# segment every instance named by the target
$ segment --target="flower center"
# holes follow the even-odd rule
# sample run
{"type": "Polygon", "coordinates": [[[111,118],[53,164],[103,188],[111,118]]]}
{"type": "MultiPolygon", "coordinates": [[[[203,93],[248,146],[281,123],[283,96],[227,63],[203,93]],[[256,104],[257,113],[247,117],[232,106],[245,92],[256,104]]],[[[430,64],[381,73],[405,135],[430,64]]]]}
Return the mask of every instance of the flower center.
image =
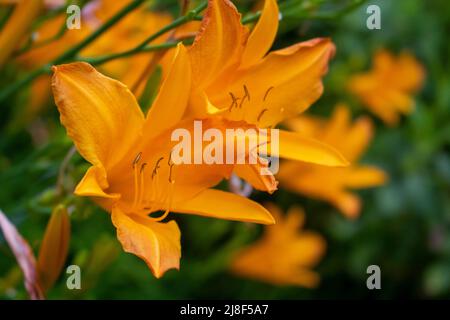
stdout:
{"type": "Polygon", "coordinates": [[[161,157],[154,163],[152,171],[146,170],[148,163],[143,158],[142,152],[139,152],[133,161],[132,165],[134,181],[134,193],[132,209],[134,211],[146,211],[150,214],[162,208],[165,210],[162,216],[158,217],[149,217],[155,221],[160,221],[167,217],[171,209],[173,200],[175,180],[173,178],[173,168],[174,164],[171,160],[171,153],[169,154],[167,164],[169,173],[168,174],[168,184],[162,183],[160,169],[164,163],[163,161],[165,157],[161,157]],[[168,188],[163,188],[166,184],[168,188]]]}

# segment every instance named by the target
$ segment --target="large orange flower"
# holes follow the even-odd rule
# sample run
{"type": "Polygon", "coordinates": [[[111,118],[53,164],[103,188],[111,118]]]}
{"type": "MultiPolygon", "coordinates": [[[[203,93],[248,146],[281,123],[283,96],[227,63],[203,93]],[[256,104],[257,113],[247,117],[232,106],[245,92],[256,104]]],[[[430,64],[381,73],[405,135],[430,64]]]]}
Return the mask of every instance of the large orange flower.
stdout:
{"type": "MultiPolygon", "coordinates": [[[[31,49],[18,57],[18,61],[27,68],[34,68],[50,62],[62,54],[71,47],[85,38],[102,24],[106,22],[129,2],[128,0],[100,0],[90,2],[83,10],[81,29],[66,30],[60,38],[51,41],[66,24],[66,14],[57,16],[44,22],[34,33],[35,43],[31,49]]],[[[170,22],[172,18],[168,13],[154,12],[143,6],[136,9],[130,13],[87,47],[80,53],[80,57],[90,57],[116,53],[131,49],[143,41],[151,34],[157,31],[170,22]]],[[[146,83],[142,80],[145,67],[151,60],[155,53],[143,52],[129,57],[111,61],[101,66],[101,71],[112,77],[121,81],[136,92],[141,92],[146,83]]],[[[37,113],[47,100],[50,94],[50,81],[48,75],[43,75],[32,84],[32,94],[33,98],[27,111],[31,117],[37,113]]],[[[163,43],[167,39],[168,33],[155,40],[154,44],[163,43]]]]}
{"type": "MultiPolygon", "coordinates": [[[[266,54],[271,47],[277,33],[279,14],[276,0],[266,0],[260,19],[251,32],[241,24],[241,16],[229,0],[210,0],[199,32],[193,44],[189,49],[193,75],[193,88],[186,117],[211,118],[220,118],[244,122],[260,128],[273,127],[283,120],[302,112],[318,99],[323,90],[321,78],[327,70],[327,64],[335,49],[330,39],[316,39],[296,44],[287,48],[266,54]]],[[[324,144],[297,133],[279,130],[279,157],[332,166],[348,165],[346,161],[338,152],[324,144]]],[[[236,166],[235,173],[255,185],[256,176],[246,168],[236,166]]]]}
{"type": "Polygon", "coordinates": [[[369,118],[365,117],[360,118],[352,124],[348,108],[343,105],[339,105],[329,121],[309,116],[305,116],[290,120],[285,124],[290,128],[307,136],[311,136],[334,146],[353,164],[349,167],[343,168],[332,168],[290,161],[282,164],[278,177],[283,186],[290,190],[316,198],[328,201],[337,207],[348,217],[354,218],[359,214],[361,205],[360,200],[355,194],[350,193],[347,189],[363,188],[377,186],[385,183],[387,177],[383,171],[375,167],[357,164],[358,160],[368,146],[373,134],[372,124],[369,118]]]}
{"type": "Polygon", "coordinates": [[[350,91],[356,95],[369,110],[384,121],[387,125],[394,125],[398,123],[401,114],[408,114],[412,112],[414,105],[412,94],[418,91],[422,85],[424,77],[424,67],[410,54],[405,52],[401,53],[398,57],[394,57],[391,53],[385,50],[381,50],[375,54],[373,69],[365,73],[354,75],[350,80],[348,86],[350,91]]]}
{"type": "Polygon", "coordinates": [[[232,260],[231,270],[238,275],[255,279],[277,285],[292,285],[308,287],[316,287],[320,279],[318,274],[311,270],[320,260],[324,254],[326,245],[324,239],[317,233],[298,230],[304,225],[305,216],[304,212],[299,208],[295,207],[290,208],[284,218],[280,209],[274,205],[269,205],[268,208],[274,216],[276,220],[276,224],[272,226],[267,226],[261,239],[247,247],[240,250],[232,260]]]}
{"type": "MultiPolygon", "coordinates": [[[[161,223],[169,211],[195,214],[227,219],[270,224],[274,220],[268,211],[255,202],[231,193],[209,189],[231,173],[233,165],[203,165],[175,164],[171,161],[172,149],[175,143],[171,141],[171,134],[174,128],[185,128],[192,132],[192,121],[179,122],[187,105],[191,84],[190,64],[185,48],[179,44],[170,70],[149,112],[145,118],[132,93],[121,83],[101,75],[87,63],[74,63],[54,67],[52,85],[56,103],[61,115],[61,121],[82,156],[92,165],[76,188],[76,195],[91,197],[104,208],[112,212],[112,220],[117,230],[117,235],[125,251],[130,252],[144,259],[156,277],[160,277],[167,269],[179,267],[180,251],[180,232],[175,222],[161,223]],[[161,210],[166,212],[161,216],[156,217],[148,215],[161,210]]],[[[223,128],[228,127],[218,121],[204,121],[203,127],[223,128]]]]}

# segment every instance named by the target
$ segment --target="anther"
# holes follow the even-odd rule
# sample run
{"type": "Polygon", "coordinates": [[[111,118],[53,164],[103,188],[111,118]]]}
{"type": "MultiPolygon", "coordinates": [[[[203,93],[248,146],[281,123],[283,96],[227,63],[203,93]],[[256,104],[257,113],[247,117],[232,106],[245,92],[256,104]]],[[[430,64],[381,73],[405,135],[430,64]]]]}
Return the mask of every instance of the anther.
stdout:
{"type": "Polygon", "coordinates": [[[248,99],[250,102],[250,94],[246,85],[244,84],[243,86],[245,94],[245,95],[248,99]]]}
{"type": "Polygon", "coordinates": [[[139,152],[133,161],[133,168],[135,167],[140,160],[142,156],[142,152],[139,152]]]}
{"type": "Polygon", "coordinates": [[[270,87],[269,87],[265,93],[264,98],[263,96],[263,101],[265,101],[269,93],[274,87],[272,86],[270,87]]]}
{"type": "Polygon", "coordinates": [[[164,157],[160,157],[162,158],[159,158],[155,165],[155,166],[152,172],[151,178],[153,179],[154,177],[157,173],[157,171],[160,167],[159,165],[162,160],[164,159],[164,157]]]}

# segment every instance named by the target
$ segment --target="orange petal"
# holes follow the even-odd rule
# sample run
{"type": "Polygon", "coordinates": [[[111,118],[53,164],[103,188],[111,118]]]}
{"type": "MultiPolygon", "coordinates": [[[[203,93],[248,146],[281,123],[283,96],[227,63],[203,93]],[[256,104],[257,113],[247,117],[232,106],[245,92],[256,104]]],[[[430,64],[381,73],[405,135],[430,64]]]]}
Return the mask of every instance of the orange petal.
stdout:
{"type": "Polygon", "coordinates": [[[367,148],[373,136],[374,131],[372,122],[369,117],[361,117],[356,120],[351,128],[346,132],[341,135],[341,140],[339,144],[339,148],[342,153],[346,156],[349,161],[356,162],[361,156],[367,148]]]}
{"type": "Polygon", "coordinates": [[[261,173],[262,167],[259,165],[251,165],[236,165],[232,171],[241,178],[249,183],[258,190],[267,192],[272,193],[277,190],[278,183],[273,175],[262,175],[261,173]]]}
{"type": "Polygon", "coordinates": [[[173,211],[180,213],[186,213],[222,219],[257,223],[268,224],[273,224],[275,222],[271,214],[261,205],[247,198],[232,193],[211,189],[200,192],[194,199],[183,202],[174,205],[173,211]]]}
{"type": "Polygon", "coordinates": [[[96,71],[91,65],[81,62],[77,62],[53,67],[52,87],[55,101],[61,115],[61,122],[66,128],[68,134],[72,139],[81,155],[93,165],[104,165],[107,169],[118,162],[129,153],[130,145],[139,138],[144,120],[143,115],[134,97],[128,89],[121,83],[105,76],[96,71]]]}
{"type": "Polygon", "coordinates": [[[131,216],[124,214],[119,208],[114,207],[112,211],[112,221],[117,230],[117,236],[123,247],[124,251],[134,254],[145,261],[155,277],[160,278],[168,269],[179,269],[179,261],[181,256],[180,231],[174,220],[167,223],[155,222],[149,218],[140,216],[131,216]]]}
{"type": "Polygon", "coordinates": [[[294,132],[279,130],[279,151],[280,157],[288,159],[330,166],[347,166],[349,163],[340,153],[331,147],[316,140],[310,138],[306,138],[299,134],[294,132]]]}
{"type": "Polygon", "coordinates": [[[104,192],[109,186],[106,175],[105,169],[103,167],[95,166],[91,166],[87,171],[82,179],[78,184],[75,189],[74,193],[78,196],[94,197],[94,200],[101,206],[105,209],[109,211],[114,201],[119,199],[121,195],[114,193],[104,192]]]}
{"type": "Polygon", "coordinates": [[[346,132],[350,124],[351,118],[350,110],[346,105],[342,104],[338,104],[335,108],[331,117],[327,124],[326,129],[323,135],[323,141],[324,141],[334,146],[340,144],[342,137],[346,132]]]}
{"type": "Polygon", "coordinates": [[[231,65],[238,63],[238,58],[240,58],[244,48],[244,43],[247,38],[247,32],[240,22],[241,16],[231,1],[227,0],[209,0],[207,9],[205,12],[199,32],[193,44],[189,50],[192,65],[193,77],[194,82],[198,84],[208,84],[211,80],[219,77],[221,72],[231,65]]]}
{"type": "Polygon", "coordinates": [[[249,36],[242,58],[241,68],[245,68],[257,63],[270,49],[275,39],[278,27],[279,12],[276,0],[265,0],[264,7],[261,13],[261,15],[257,23],[249,36]]]}
{"type": "Polygon", "coordinates": [[[185,47],[180,43],[178,46],[169,72],[161,87],[159,92],[147,116],[145,126],[146,133],[151,136],[155,136],[164,130],[173,126],[179,122],[183,116],[188,102],[191,84],[191,72],[189,59],[185,47]]]}
{"type": "Polygon", "coordinates": [[[45,292],[52,287],[58,278],[61,272],[66,260],[68,252],[70,235],[70,220],[66,206],[58,205],[53,211],[49,221],[41,244],[37,262],[38,271],[43,291],[45,292]]]}

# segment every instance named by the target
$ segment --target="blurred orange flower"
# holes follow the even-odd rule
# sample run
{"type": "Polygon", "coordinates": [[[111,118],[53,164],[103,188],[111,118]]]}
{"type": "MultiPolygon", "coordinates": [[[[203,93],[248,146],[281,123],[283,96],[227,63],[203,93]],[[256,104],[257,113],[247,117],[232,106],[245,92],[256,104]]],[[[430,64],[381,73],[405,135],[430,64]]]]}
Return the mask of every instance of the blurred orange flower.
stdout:
{"type": "Polygon", "coordinates": [[[44,5],[42,0],[33,0],[29,1],[22,1],[18,2],[11,15],[3,27],[0,32],[0,69],[16,48],[30,31],[33,21],[40,13],[44,5]]]}
{"type": "Polygon", "coordinates": [[[318,274],[310,269],[316,266],[325,253],[326,243],[322,236],[313,232],[298,230],[304,225],[305,215],[303,210],[297,207],[292,207],[284,217],[278,207],[273,204],[266,206],[275,218],[276,224],[272,226],[267,226],[263,235],[259,240],[247,247],[240,250],[233,259],[231,265],[232,272],[240,276],[251,278],[277,285],[293,285],[311,288],[318,285],[320,278],[318,274]]]}
{"type": "Polygon", "coordinates": [[[412,94],[418,91],[421,87],[424,79],[425,73],[423,66],[410,54],[406,52],[401,53],[397,58],[384,49],[375,54],[373,69],[365,73],[355,75],[349,80],[348,87],[350,91],[358,97],[361,101],[370,111],[389,125],[395,125],[399,122],[400,114],[408,114],[412,112],[414,105],[412,94]]]}
{"type": "MultiPolygon", "coordinates": [[[[18,61],[27,68],[33,68],[50,62],[59,56],[75,44],[82,40],[102,24],[107,21],[128,3],[128,0],[97,0],[89,3],[83,8],[81,29],[66,30],[58,39],[52,40],[65,25],[66,15],[60,15],[45,21],[34,34],[35,42],[30,49],[18,57],[18,61]]],[[[153,33],[157,31],[167,24],[171,22],[172,18],[168,13],[154,12],[143,6],[130,13],[105,33],[79,53],[81,57],[90,57],[118,53],[132,48],[140,43],[153,33]]],[[[132,56],[111,61],[102,65],[100,69],[108,75],[125,83],[128,87],[138,89],[145,85],[141,80],[142,72],[155,54],[151,52],[143,52],[132,56]]],[[[32,99],[28,111],[31,117],[38,112],[50,94],[50,78],[45,75],[40,77],[32,87],[32,99]]],[[[168,38],[167,34],[155,39],[154,44],[162,43],[168,38]]]]}
{"type": "Polygon", "coordinates": [[[315,198],[326,200],[338,208],[346,217],[353,218],[359,215],[361,205],[359,197],[347,191],[348,187],[352,189],[378,186],[384,184],[387,179],[386,174],[381,170],[371,166],[359,165],[358,161],[368,146],[373,134],[372,123],[368,117],[361,117],[351,124],[351,116],[348,107],[344,105],[338,105],[329,121],[309,116],[305,116],[289,120],[286,125],[296,131],[334,146],[353,164],[347,168],[333,168],[289,161],[282,164],[277,177],[284,188],[315,198]]]}
{"type": "MultiPolygon", "coordinates": [[[[193,76],[193,89],[186,117],[194,117],[201,118],[216,117],[243,122],[261,128],[273,127],[280,121],[303,112],[322,94],[323,88],[321,77],[326,73],[328,61],[334,55],[335,47],[329,39],[319,38],[296,44],[287,48],[266,54],[271,47],[277,33],[279,14],[276,0],[266,0],[259,20],[251,32],[241,24],[241,15],[229,0],[210,0],[199,32],[193,44],[188,50],[191,60],[193,76]]],[[[329,146],[297,133],[279,130],[279,153],[280,157],[331,166],[344,166],[348,163],[339,153],[329,146]]],[[[258,183],[260,177],[249,171],[249,167],[236,166],[235,173],[240,177],[248,181],[258,189],[269,191],[270,185],[258,183]]]]}
{"type": "MultiPolygon", "coordinates": [[[[92,197],[99,205],[112,213],[112,220],[117,230],[117,236],[125,251],[132,253],[143,259],[157,278],[170,268],[179,268],[180,249],[180,232],[175,221],[160,223],[170,211],[208,216],[226,219],[270,224],[274,222],[269,212],[258,203],[231,193],[209,189],[231,174],[233,167],[229,165],[202,165],[174,164],[171,160],[171,152],[175,142],[170,141],[173,128],[188,127],[191,122],[179,123],[187,105],[191,84],[190,64],[186,49],[180,44],[177,49],[172,65],[149,112],[144,116],[133,95],[122,83],[102,75],[87,63],[73,63],[54,67],[52,86],[56,104],[61,115],[61,121],[82,156],[92,165],[76,188],[75,195],[92,197]],[[148,215],[161,210],[166,211],[159,218],[148,215]]],[[[202,124],[211,127],[220,128],[224,126],[217,121],[202,124]]]]}

